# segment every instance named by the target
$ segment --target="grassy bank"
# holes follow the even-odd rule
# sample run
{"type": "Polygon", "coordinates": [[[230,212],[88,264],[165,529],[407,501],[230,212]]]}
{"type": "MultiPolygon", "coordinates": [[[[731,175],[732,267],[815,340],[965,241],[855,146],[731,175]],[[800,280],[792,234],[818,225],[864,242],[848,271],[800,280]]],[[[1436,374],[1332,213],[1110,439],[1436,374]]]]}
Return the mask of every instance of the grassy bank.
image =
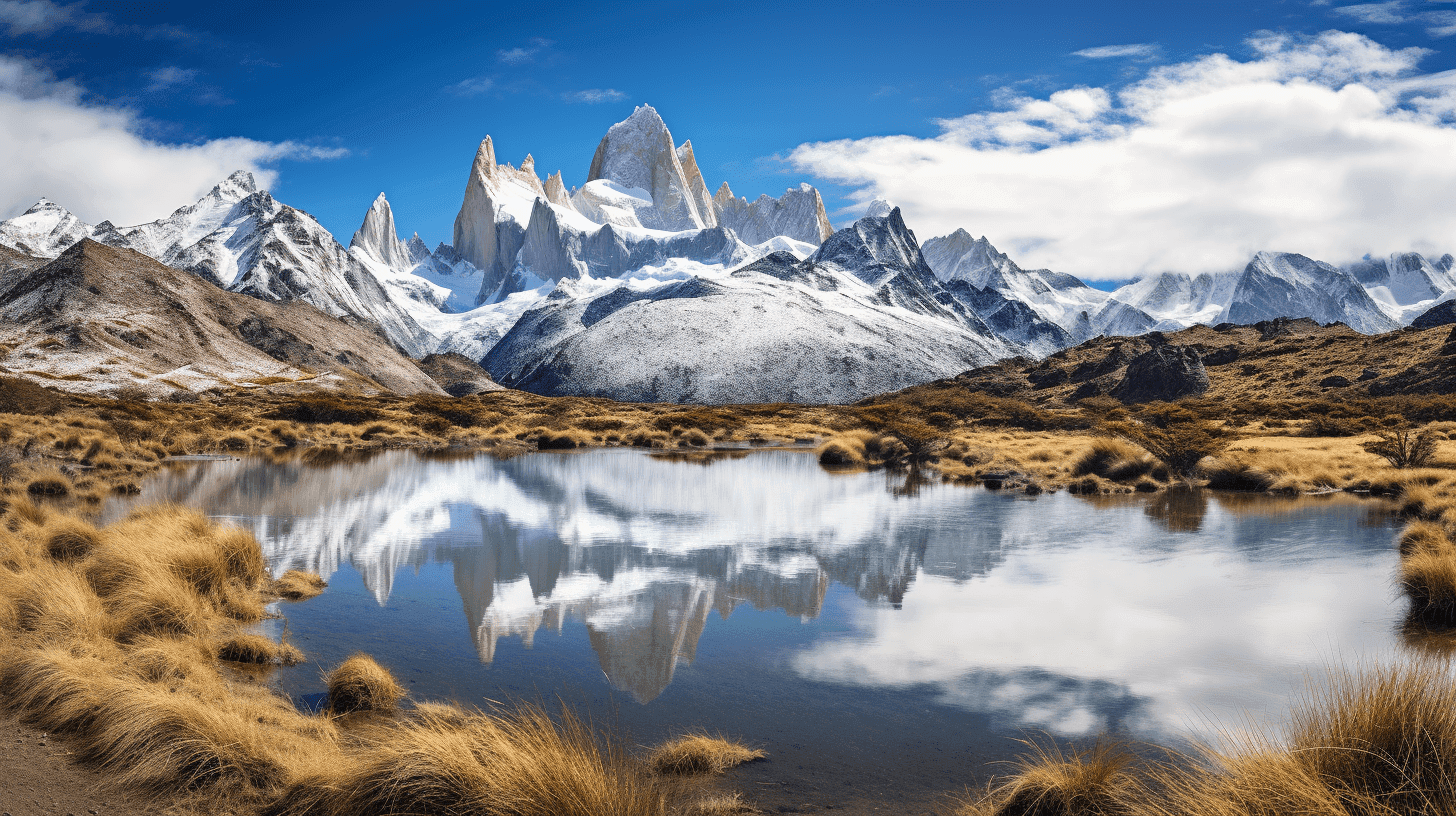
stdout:
{"type": "Polygon", "coordinates": [[[100,530],[75,517],[21,499],[9,506],[0,530],[0,703],[27,722],[63,739],[79,759],[102,767],[119,786],[175,795],[205,812],[287,814],[659,814],[691,808],[702,792],[682,779],[685,774],[713,774],[761,754],[703,734],[670,743],[651,756],[637,756],[568,714],[555,716],[530,705],[487,713],[439,703],[410,706],[399,683],[370,657],[356,654],[327,677],[329,704],[323,713],[304,713],[269,687],[258,672],[300,659],[296,648],[261,636],[253,629],[270,601],[318,590],[319,581],[295,573],[275,582],[266,571],[258,543],[249,533],[212,522],[194,511],[173,507],[148,508],[100,530]]]}
{"type": "MultiPolygon", "coordinates": [[[[1407,531],[1402,581],[1429,628],[1456,623],[1456,425],[1448,403],[1433,399],[1375,402],[1338,409],[1316,403],[1255,405],[1261,416],[1215,401],[1129,407],[1093,398],[1071,408],[1051,408],[981,395],[915,391],[850,406],[769,405],[710,407],[635,404],[501,392],[456,399],[236,393],[183,402],[148,402],[68,396],[0,379],[0,702],[42,728],[61,734],[82,759],[109,769],[119,783],[191,797],[203,809],[272,814],[736,812],[743,802],[684,781],[752,757],[751,750],[692,734],[652,752],[630,751],[573,719],[530,708],[486,713],[406,700],[388,670],[361,656],[341,664],[329,679],[330,705],[322,714],[301,713],[258,681],[259,672],[300,659],[295,648],[260,637],[254,628],[269,601],[305,599],[322,588],[316,575],[267,576],[252,537],[174,507],[147,511],[99,531],[85,520],[108,495],[131,492],[170,455],[254,453],[326,464],[356,452],[390,448],[517,453],[617,445],[690,456],[719,446],[812,445],[827,469],[901,468],[945,480],[1035,491],[1150,492],[1183,482],[1254,491],[1366,490],[1396,496],[1414,525],[1407,531]],[[1368,448],[1382,430],[1420,422],[1434,445],[1427,467],[1401,469],[1368,448]]],[[[1341,741],[1322,753],[1320,740],[1346,739],[1352,703],[1337,695],[1309,704],[1309,723],[1326,716],[1339,726],[1151,766],[1114,749],[1033,758],[1012,782],[966,806],[966,813],[1138,813],[1413,812],[1410,799],[1345,780],[1376,770],[1323,770],[1307,762],[1353,750],[1341,741]]],[[[1380,686],[1395,703],[1374,703],[1366,729],[1401,729],[1381,717],[1427,716],[1426,694],[1446,706],[1450,682],[1434,668],[1343,678],[1343,690],[1380,686]]]]}
{"type": "Polygon", "coordinates": [[[1215,816],[1256,816],[1297,813],[1324,816],[1361,816],[1456,813],[1456,689],[1448,660],[1415,660],[1401,664],[1336,672],[1296,706],[1290,727],[1282,734],[1254,734],[1228,738],[1223,746],[1195,756],[1161,753],[1139,757],[1125,747],[1106,743],[1077,752],[1041,747],[1019,761],[1016,772],[960,804],[956,816],[1011,816],[1015,814],[1063,814],[1070,816],[1171,816],[1182,813],[1215,816]]]}

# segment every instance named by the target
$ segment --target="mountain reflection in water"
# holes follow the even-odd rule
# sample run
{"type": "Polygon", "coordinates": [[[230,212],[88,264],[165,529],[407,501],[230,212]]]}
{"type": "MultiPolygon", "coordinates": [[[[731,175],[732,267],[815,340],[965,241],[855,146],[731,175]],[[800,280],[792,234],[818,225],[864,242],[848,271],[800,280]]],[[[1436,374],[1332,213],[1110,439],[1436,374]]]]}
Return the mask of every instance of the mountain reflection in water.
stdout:
{"type": "Polygon", "coordinates": [[[559,633],[572,619],[583,623],[596,658],[611,684],[645,703],[664,694],[680,664],[691,663],[714,610],[725,620],[742,603],[824,625],[780,661],[792,678],[846,688],[929,689],[940,705],[986,713],[1005,727],[1038,727],[1072,735],[1114,726],[1152,734],[1186,728],[1214,714],[1281,706],[1307,665],[1391,648],[1400,607],[1391,586],[1393,527],[1350,499],[1230,500],[1195,491],[1168,491],[1148,497],[1015,496],[927,482],[911,492],[885,474],[829,474],[803,452],[771,451],[718,458],[657,459],[634,451],[606,450],[497,459],[481,456],[439,461],[397,451],[329,466],[257,459],[197,464],[166,472],[147,484],[140,501],[179,501],[252,528],[275,572],[297,567],[330,576],[347,563],[383,607],[401,569],[449,565],[479,659],[489,664],[506,637],[530,645],[542,628],[559,633]],[[842,584],[858,601],[825,605],[828,593],[842,584]]]}

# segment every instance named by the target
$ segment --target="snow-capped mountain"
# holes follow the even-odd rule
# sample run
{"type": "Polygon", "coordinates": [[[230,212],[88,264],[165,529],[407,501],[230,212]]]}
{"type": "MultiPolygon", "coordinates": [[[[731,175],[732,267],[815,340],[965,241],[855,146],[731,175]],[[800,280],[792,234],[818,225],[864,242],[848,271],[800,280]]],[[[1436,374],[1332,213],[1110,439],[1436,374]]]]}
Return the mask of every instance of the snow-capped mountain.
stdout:
{"type": "Polygon", "coordinates": [[[0,223],[0,243],[40,257],[54,257],[84,237],[112,246],[132,249],[174,267],[193,272],[229,290],[269,300],[306,302],[333,316],[364,320],[411,356],[422,356],[431,350],[432,338],[384,291],[378,280],[337,243],[331,234],[306,213],[275,201],[267,191],[257,190],[252,175],[241,170],[214,187],[205,197],[155,222],[120,229],[109,222],[88,226],[60,207],[44,201],[21,216],[0,223]]]}
{"type": "Polygon", "coordinates": [[[1382,311],[1369,294],[1350,272],[1293,253],[1259,252],[1239,276],[1228,304],[1220,314],[1218,322],[1231,322],[1245,324],[1287,316],[1310,317],[1322,323],[1341,322],[1362,333],[1373,334],[1399,328],[1399,323],[1382,311]]]}
{"type": "MultiPolygon", "coordinates": [[[[1031,309],[1026,319],[1036,317],[1061,329],[1066,335],[1065,345],[1074,345],[1098,334],[1112,334],[1120,324],[1110,318],[1099,322],[1098,315],[1109,299],[1109,294],[1090,287],[1076,277],[1043,269],[1023,270],[1005,254],[998,251],[985,237],[976,238],[961,228],[950,235],[927,240],[924,247],[925,259],[939,280],[947,283],[958,282],[984,293],[966,296],[987,301],[986,291],[998,293],[1004,300],[1020,302],[1031,309]]],[[[1058,336],[1050,327],[1031,322],[1023,328],[1028,334],[1050,338],[1058,336]]]]}
{"type": "Polygon", "coordinates": [[[1451,273],[1456,260],[1449,252],[1434,263],[1417,252],[1391,254],[1386,258],[1365,259],[1349,266],[1348,270],[1386,313],[1404,325],[1439,302],[1448,299],[1456,286],[1456,276],[1451,273]]]}
{"type": "Polygon", "coordinates": [[[540,306],[527,312],[482,361],[499,383],[540,393],[604,396],[616,399],[713,403],[796,402],[844,402],[947,376],[1024,350],[1001,339],[971,311],[949,296],[926,264],[912,235],[895,209],[888,217],[863,219],[833,235],[806,261],[781,251],[732,270],[675,260],[628,279],[563,279],[540,306]]]}

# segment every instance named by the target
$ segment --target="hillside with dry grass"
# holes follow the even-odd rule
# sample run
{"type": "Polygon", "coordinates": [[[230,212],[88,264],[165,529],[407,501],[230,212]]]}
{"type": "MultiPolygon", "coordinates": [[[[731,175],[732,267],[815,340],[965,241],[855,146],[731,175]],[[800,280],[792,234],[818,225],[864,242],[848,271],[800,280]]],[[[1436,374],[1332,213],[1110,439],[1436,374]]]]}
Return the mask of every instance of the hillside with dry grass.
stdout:
{"type": "Polygon", "coordinates": [[[225,291],[193,274],[172,268],[137,252],[105,246],[87,239],[80,241],[55,260],[36,266],[21,261],[11,267],[0,261],[0,366],[20,376],[54,383],[70,391],[109,393],[121,388],[153,397],[214,387],[279,385],[401,393],[442,393],[430,378],[368,325],[354,325],[301,302],[274,303],[225,291]]]}

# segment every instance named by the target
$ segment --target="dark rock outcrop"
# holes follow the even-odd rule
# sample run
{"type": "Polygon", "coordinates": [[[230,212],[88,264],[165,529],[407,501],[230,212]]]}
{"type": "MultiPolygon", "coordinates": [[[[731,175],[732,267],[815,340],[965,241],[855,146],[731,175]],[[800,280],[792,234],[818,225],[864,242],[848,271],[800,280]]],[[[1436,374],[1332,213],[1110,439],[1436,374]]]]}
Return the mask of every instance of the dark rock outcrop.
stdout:
{"type": "Polygon", "coordinates": [[[1432,307],[1418,316],[1411,322],[1410,327],[1418,329],[1424,329],[1456,323],[1456,300],[1449,300],[1432,307]]]}
{"type": "Polygon", "coordinates": [[[1125,403],[1140,403],[1160,400],[1169,401],[1202,394],[1209,389],[1210,382],[1201,357],[1192,347],[1161,343],[1129,362],[1122,380],[1111,390],[1111,395],[1125,403]]]}

